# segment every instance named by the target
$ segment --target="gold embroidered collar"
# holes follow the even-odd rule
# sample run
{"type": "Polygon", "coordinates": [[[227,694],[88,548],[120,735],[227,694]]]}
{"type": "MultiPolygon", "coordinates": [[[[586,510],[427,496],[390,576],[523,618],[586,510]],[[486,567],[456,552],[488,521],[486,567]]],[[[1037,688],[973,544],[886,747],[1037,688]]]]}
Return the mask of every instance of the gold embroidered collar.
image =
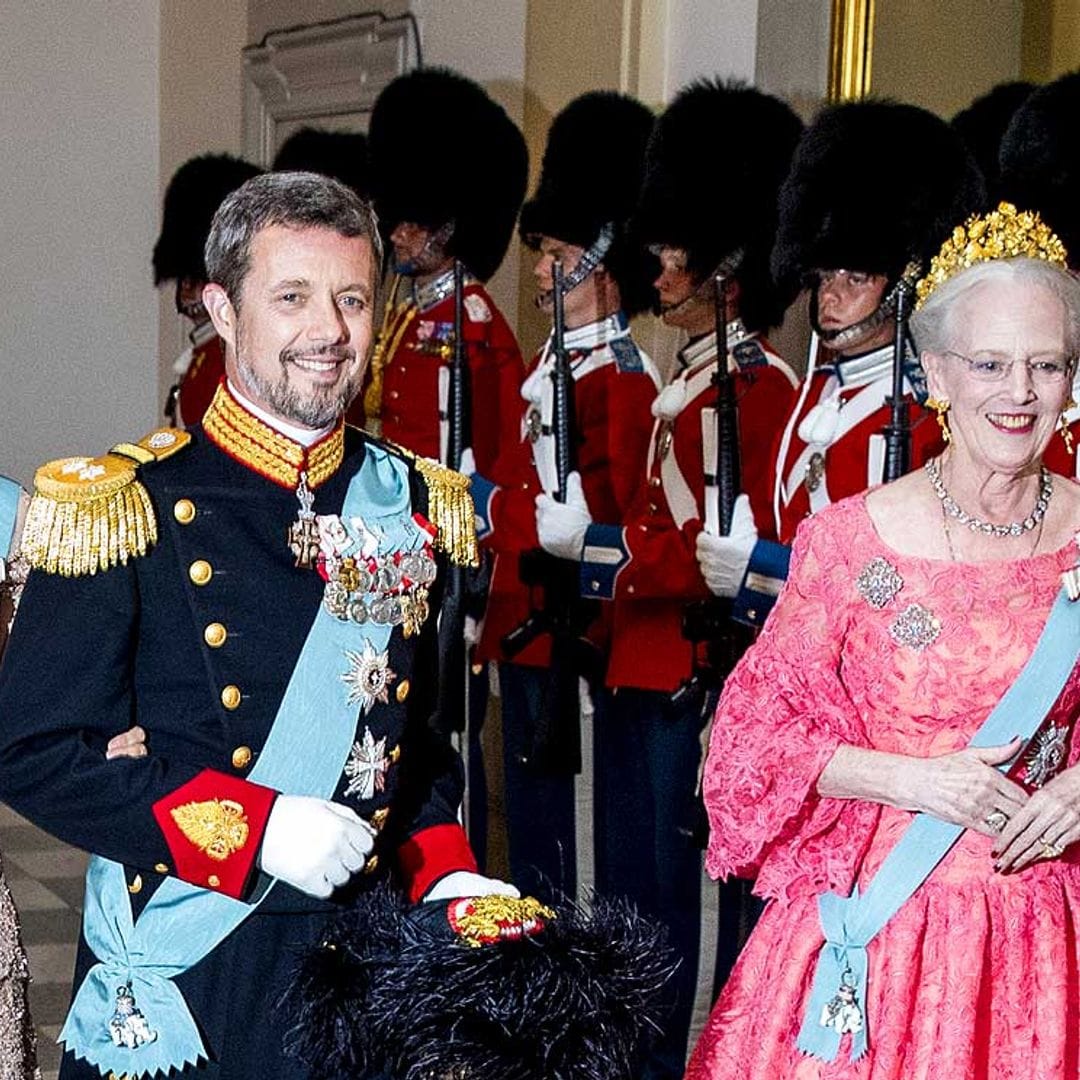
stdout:
{"type": "Polygon", "coordinates": [[[246,410],[233,396],[223,382],[218,388],[202,420],[203,429],[210,440],[228,455],[259,474],[286,488],[296,489],[301,472],[306,472],[308,488],[315,489],[331,477],[340,467],[344,454],[344,426],[341,422],[326,436],[307,448],[282,434],[246,410]]]}

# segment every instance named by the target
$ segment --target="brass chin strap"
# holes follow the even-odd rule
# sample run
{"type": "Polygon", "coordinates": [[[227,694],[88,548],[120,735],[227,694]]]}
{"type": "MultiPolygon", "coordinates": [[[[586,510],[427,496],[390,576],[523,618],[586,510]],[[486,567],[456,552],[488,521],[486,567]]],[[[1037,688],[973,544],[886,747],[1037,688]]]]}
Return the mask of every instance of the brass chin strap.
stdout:
{"type": "Polygon", "coordinates": [[[818,320],[817,297],[816,287],[812,293],[811,308],[811,325],[824,345],[835,351],[839,351],[869,336],[894,316],[897,298],[902,284],[906,283],[913,288],[921,272],[920,264],[913,260],[906,265],[902,273],[893,286],[886,294],[876,309],[863,319],[846,327],[831,331],[821,330],[818,320]]]}

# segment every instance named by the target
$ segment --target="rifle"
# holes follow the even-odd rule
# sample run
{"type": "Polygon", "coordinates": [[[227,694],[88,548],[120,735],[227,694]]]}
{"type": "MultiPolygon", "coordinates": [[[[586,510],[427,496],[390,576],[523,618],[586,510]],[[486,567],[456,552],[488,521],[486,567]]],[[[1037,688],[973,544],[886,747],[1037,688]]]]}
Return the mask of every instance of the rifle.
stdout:
{"type": "MultiPolygon", "coordinates": [[[[703,445],[705,461],[705,529],[716,536],[730,533],[735,502],[741,488],[738,419],[734,380],[730,372],[727,333],[727,302],[728,278],[718,272],[714,278],[714,303],[717,351],[713,383],[717,391],[712,436],[703,427],[703,445]]],[[[680,708],[697,699],[704,713],[712,691],[718,689],[752,640],[752,631],[731,620],[731,603],[728,599],[713,597],[707,600],[688,604],[683,615],[683,635],[694,647],[693,674],[671,695],[672,708],[680,708]]]]}
{"type": "MultiPolygon", "coordinates": [[[[488,585],[486,568],[483,564],[475,570],[449,565],[441,605],[438,631],[440,664],[439,699],[435,727],[446,736],[465,731],[468,716],[470,659],[464,637],[464,622],[467,615],[482,613],[488,585]]],[[[464,319],[464,266],[458,258],[454,261],[454,280],[453,350],[449,372],[446,418],[448,425],[446,464],[453,469],[460,469],[463,453],[471,445],[471,426],[468,359],[463,331],[464,319]]]]}
{"type": "Polygon", "coordinates": [[[886,400],[890,407],[890,421],[884,430],[886,453],[884,480],[888,482],[899,478],[910,470],[911,447],[911,426],[909,408],[904,393],[906,348],[908,335],[908,311],[911,293],[911,286],[908,276],[910,266],[902,275],[896,287],[894,315],[895,320],[892,394],[886,400]]]}
{"type": "MultiPolygon", "coordinates": [[[[578,565],[538,549],[521,554],[518,568],[522,582],[530,588],[542,590],[542,605],[532,610],[525,621],[502,638],[502,649],[511,660],[541,634],[548,633],[552,639],[551,656],[538,723],[529,734],[527,760],[537,771],[565,775],[577,774],[581,768],[581,749],[579,677],[595,677],[600,659],[582,635],[599,611],[598,603],[581,599],[578,565]]],[[[564,503],[566,499],[568,474],[576,467],[576,431],[573,374],[565,345],[564,284],[561,263],[553,263],[553,401],[552,430],[554,438],[557,485],[553,498],[564,503]]]]}

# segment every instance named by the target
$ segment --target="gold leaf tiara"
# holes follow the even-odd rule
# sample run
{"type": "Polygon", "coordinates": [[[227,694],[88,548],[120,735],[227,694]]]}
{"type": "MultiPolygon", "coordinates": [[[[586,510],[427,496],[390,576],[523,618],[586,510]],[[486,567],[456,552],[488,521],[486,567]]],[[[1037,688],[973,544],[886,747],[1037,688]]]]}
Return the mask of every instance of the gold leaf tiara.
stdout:
{"type": "Polygon", "coordinates": [[[1035,211],[1019,211],[1013,204],[1001,201],[996,210],[981,216],[973,215],[962,225],[956,226],[931,263],[929,271],[916,285],[916,311],[922,306],[937,287],[967,268],[979,263],[1012,258],[1035,258],[1047,261],[1063,269],[1067,269],[1067,254],[1064,244],[1035,211]]]}

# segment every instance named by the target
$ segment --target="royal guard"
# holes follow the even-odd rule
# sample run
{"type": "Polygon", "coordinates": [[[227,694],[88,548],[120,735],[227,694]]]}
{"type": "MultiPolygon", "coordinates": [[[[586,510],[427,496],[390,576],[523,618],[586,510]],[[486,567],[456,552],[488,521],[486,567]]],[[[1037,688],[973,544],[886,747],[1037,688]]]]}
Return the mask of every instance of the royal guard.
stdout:
{"type": "MultiPolygon", "coordinates": [[[[1035,90],[1016,111],[1003,137],[999,155],[1001,171],[1001,195],[1021,209],[1037,211],[1064,243],[1072,271],[1080,269],[1080,155],[1076,147],[1075,124],[1076,111],[1080,106],[1080,73],[1071,73],[1035,90]]],[[[1063,414],[1059,426],[1060,438],[1052,440],[1043,460],[1048,468],[1063,475],[1080,478],[1080,457],[1077,453],[1080,435],[1080,378],[1077,374],[1071,402],[1063,414]]]]}
{"type": "Polygon", "coordinates": [[[173,370],[176,380],[169,393],[164,412],[170,422],[188,428],[200,421],[224,374],[224,348],[202,301],[202,291],[207,279],[203,251],[214,213],[226,196],[260,171],[253,164],[229,155],[205,154],[188,160],[175,172],[165,192],[161,232],[153,250],[154,285],[174,282],[176,312],[192,324],[188,335],[190,343],[174,361],[173,370]]]}
{"type": "MultiPolygon", "coordinates": [[[[418,454],[461,468],[492,470],[502,429],[516,432],[524,365],[515,336],[484,285],[498,269],[510,242],[527,183],[527,149],[520,131],[479,85],[450,70],[421,68],[398,78],[379,95],[370,120],[369,145],[374,196],[394,275],[364,394],[356,402],[349,419],[418,454]],[[455,319],[461,319],[461,346],[455,344],[455,319]],[[459,307],[455,284],[457,267],[462,294],[459,307]]],[[[488,701],[488,672],[485,664],[470,662],[486,597],[487,577],[482,571],[454,584],[449,610],[462,611],[466,641],[447,644],[448,653],[460,654],[462,672],[445,697],[450,728],[468,728],[463,744],[467,766],[466,824],[481,864],[486,857],[487,793],[481,737],[488,701]]],[[[459,633],[445,629],[445,640],[459,633]]]]}
{"type": "Polygon", "coordinates": [[[607,700],[596,728],[597,814],[597,887],[605,894],[631,896],[639,907],[668,926],[680,963],[674,982],[676,1004],[641,1076],[654,1080],[682,1077],[694,1013],[700,1027],[753,919],[747,882],[715,887],[704,878],[701,847],[695,834],[696,786],[701,754],[700,736],[715,695],[674,694],[697,669],[696,644],[682,633],[685,605],[711,596],[694,552],[711,515],[705,491],[717,475],[717,275],[725,277],[723,360],[733,383],[743,490],[750,494],[735,504],[732,530],[757,527],[766,536],[773,535],[768,480],[774,444],[795,399],[796,375],[762,336],[766,328],[779,324],[791,295],[782,295],[772,284],[768,260],[776,223],[776,198],[803,126],[786,103],[741,84],[702,80],[682,90],[657,121],[650,140],[635,234],[659,256],[661,271],[655,283],[662,320],[687,334],[672,381],[652,403],[653,424],[647,459],[624,515],[605,519],[593,509],[544,500],[537,520],[541,543],[571,535],[580,563],[581,595],[611,602],[612,632],[606,676],[607,700]],[[740,150],[718,168],[709,156],[717,142],[740,150]]]}
{"type": "Polygon", "coordinates": [[[452,71],[424,68],[399,77],[382,91],[373,108],[369,132],[371,179],[381,230],[389,245],[394,275],[363,398],[366,424],[389,441],[446,464],[451,422],[449,401],[455,312],[454,263],[459,260],[464,270],[462,335],[468,372],[470,429],[464,440],[481,472],[492,469],[502,424],[516,427],[518,392],[525,370],[515,336],[484,286],[498,268],[506,253],[526,188],[528,160],[524,137],[502,109],[479,85],[452,71]]]}
{"type": "MultiPolygon", "coordinates": [[[[807,371],[798,400],[783,429],[770,480],[777,544],[748,531],[700,554],[718,595],[735,596],[735,617],[753,626],[762,625],[787,574],[789,546],[799,522],[825,505],[884,482],[894,365],[895,307],[900,288],[912,285],[956,222],[983,208],[986,193],[981,175],[961,137],[943,121],[919,107],[880,101],[863,101],[828,107],[805,132],[780,194],[778,231],[771,259],[773,274],[781,290],[804,285],[809,291],[812,337],[807,371]],[[930,170],[897,169],[886,164],[904,147],[918,147],[936,163],[930,170]]],[[[917,353],[908,341],[902,357],[912,469],[942,448],[939,428],[930,412],[917,353]]]]}
{"type": "Polygon", "coordinates": [[[459,818],[461,762],[429,723],[437,703],[439,602],[448,566],[476,561],[472,508],[464,477],[368,437],[343,423],[344,406],[363,382],[381,252],[373,215],[348,187],[312,172],[258,175],[225,199],[209,232],[204,300],[225,345],[226,373],[200,423],[188,432],[166,428],[97,456],[68,458],[39,468],[22,544],[32,568],[0,676],[0,790],[5,802],[66,841],[92,853],[71,1013],[59,1036],[66,1048],[60,1075],[75,1078],[176,1076],[268,1080],[296,1076],[275,1005],[297,949],[322,941],[326,920],[391,875],[413,901],[516,890],[478,875],[459,818]],[[107,762],[104,741],[135,721],[147,731],[145,755],[107,762]]]}
{"type": "MultiPolygon", "coordinates": [[[[554,316],[559,301],[564,359],[556,363],[554,331],[538,354],[521,389],[513,438],[505,438],[493,472],[473,477],[473,493],[486,545],[497,554],[479,651],[480,659],[498,661],[502,703],[505,785],[510,865],[527,889],[549,895],[553,887],[572,895],[594,882],[591,750],[592,707],[586,694],[578,701],[576,676],[589,670],[589,646],[563,648],[589,627],[590,616],[578,610],[575,576],[571,595],[558,588],[552,566],[524,559],[528,584],[522,583],[523,555],[538,548],[535,500],[558,487],[557,444],[577,458],[575,484],[565,495],[574,505],[583,498],[608,520],[617,520],[629,507],[646,460],[651,422],[649,407],[660,385],[656,369],[632,338],[628,318],[649,306],[656,262],[628,237],[628,224],[639,190],[652,114],[636,100],[614,93],[597,91],[574,100],[554,119],[548,137],[538,189],[522,209],[520,233],[539,254],[535,269],[539,307],[554,316]],[[573,416],[569,431],[559,429],[555,397],[557,365],[572,386],[573,416]],[[555,688],[571,682],[575,701],[567,708],[554,707],[555,688]],[[562,292],[555,297],[555,263],[562,269],[562,292]],[[518,647],[507,648],[506,636],[518,630],[518,647]],[[556,623],[559,634],[531,632],[556,623]],[[553,643],[560,661],[551,665],[553,643]]],[[[594,661],[602,664],[602,620],[591,627],[594,661]]]]}

